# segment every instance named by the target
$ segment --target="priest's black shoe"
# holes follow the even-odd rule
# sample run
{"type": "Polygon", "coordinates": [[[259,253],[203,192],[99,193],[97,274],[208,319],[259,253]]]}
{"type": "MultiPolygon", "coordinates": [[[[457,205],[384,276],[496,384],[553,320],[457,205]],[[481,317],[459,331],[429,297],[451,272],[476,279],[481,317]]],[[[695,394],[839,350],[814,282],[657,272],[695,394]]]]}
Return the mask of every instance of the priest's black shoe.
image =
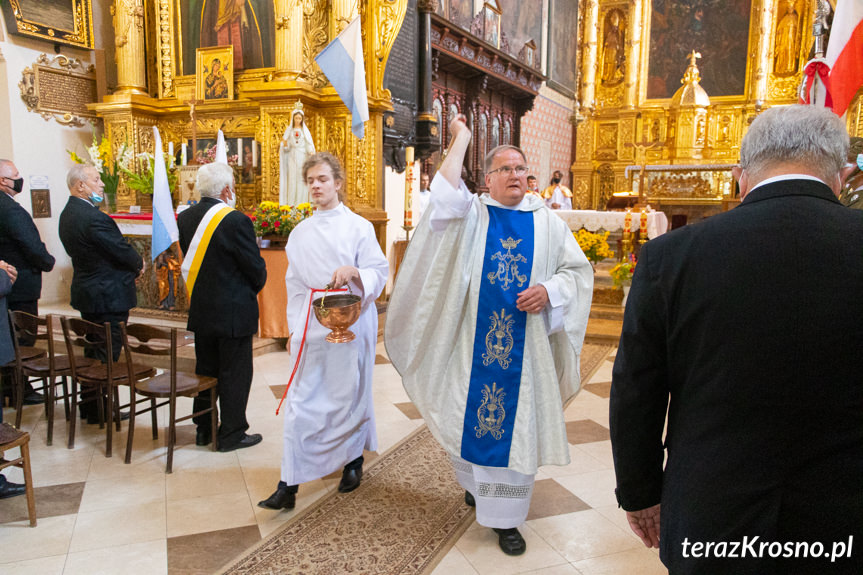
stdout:
{"type": "Polygon", "coordinates": [[[206,446],[210,444],[212,440],[212,435],[211,430],[203,429],[198,428],[196,432],[196,446],[206,446]]]}
{"type": "Polygon", "coordinates": [[[357,468],[345,469],[338,487],[338,491],[342,493],[347,493],[356,489],[360,484],[363,472],[361,467],[357,468]]]}
{"type": "Polygon", "coordinates": [[[523,554],[526,549],[526,543],[517,528],[502,529],[494,528],[494,531],[498,534],[499,540],[499,546],[504,553],[514,556],[523,554]]]}
{"type": "Polygon", "coordinates": [[[245,434],[243,438],[236,442],[228,445],[219,444],[218,451],[221,452],[229,452],[235,450],[254,446],[261,442],[262,438],[261,434],[245,434]]]}
{"type": "Polygon", "coordinates": [[[292,491],[287,487],[283,487],[280,485],[276,491],[268,498],[259,502],[258,506],[263,508],[275,510],[288,509],[292,509],[295,507],[296,495],[296,491],[292,491]]]}
{"type": "Polygon", "coordinates": [[[26,486],[23,484],[19,484],[7,481],[1,474],[0,477],[0,499],[3,499],[13,497],[24,494],[26,490],[26,486]]]}
{"type": "Polygon", "coordinates": [[[467,505],[471,507],[476,507],[476,504],[474,496],[468,491],[465,491],[464,501],[466,505],[467,505]]]}

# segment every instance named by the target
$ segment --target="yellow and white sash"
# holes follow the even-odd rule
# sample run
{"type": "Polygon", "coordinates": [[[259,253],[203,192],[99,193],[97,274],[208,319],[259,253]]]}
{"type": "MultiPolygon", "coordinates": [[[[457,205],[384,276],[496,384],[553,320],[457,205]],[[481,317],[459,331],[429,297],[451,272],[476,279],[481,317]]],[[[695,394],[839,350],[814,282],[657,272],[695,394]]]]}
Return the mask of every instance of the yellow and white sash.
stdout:
{"type": "Polygon", "coordinates": [[[222,202],[210,208],[206,213],[199,224],[189,246],[188,251],[185,255],[181,269],[190,301],[197,277],[206,252],[213,234],[220,223],[233,209],[222,202]]]}

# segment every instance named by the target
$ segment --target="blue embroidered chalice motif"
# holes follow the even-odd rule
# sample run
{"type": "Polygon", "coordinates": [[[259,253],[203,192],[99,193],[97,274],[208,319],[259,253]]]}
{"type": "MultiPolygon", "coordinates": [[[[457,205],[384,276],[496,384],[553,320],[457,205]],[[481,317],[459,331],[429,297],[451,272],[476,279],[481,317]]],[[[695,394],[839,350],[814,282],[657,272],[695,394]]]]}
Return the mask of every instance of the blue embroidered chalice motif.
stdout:
{"type": "Polygon", "coordinates": [[[523,240],[510,237],[505,240],[499,240],[503,248],[507,250],[506,253],[498,252],[491,256],[491,261],[498,261],[498,267],[497,272],[486,274],[490,282],[493,286],[496,280],[501,282],[501,289],[508,290],[510,286],[513,282],[518,282],[518,287],[522,287],[527,280],[527,275],[519,273],[518,263],[528,262],[524,255],[517,253],[513,254],[512,250],[518,247],[518,244],[523,240]]]}
{"type": "Polygon", "coordinates": [[[485,385],[482,391],[483,400],[477,411],[478,424],[475,429],[477,439],[483,437],[486,433],[490,433],[495,440],[500,440],[503,434],[501,427],[506,416],[506,414],[503,404],[503,399],[505,395],[503,388],[497,388],[496,382],[493,382],[492,387],[485,385]]]}

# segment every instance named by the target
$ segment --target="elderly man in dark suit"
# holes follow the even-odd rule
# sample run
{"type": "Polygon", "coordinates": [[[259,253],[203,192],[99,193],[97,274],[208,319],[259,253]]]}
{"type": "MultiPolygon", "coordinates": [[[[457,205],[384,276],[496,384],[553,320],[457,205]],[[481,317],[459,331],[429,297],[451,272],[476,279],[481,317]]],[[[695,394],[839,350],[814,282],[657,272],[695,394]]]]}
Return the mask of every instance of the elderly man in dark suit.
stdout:
{"type": "MultiPolygon", "coordinates": [[[[18,275],[16,268],[4,261],[0,260],[0,365],[15,359],[14,346],[8,324],[8,319],[6,298],[11,291],[18,275]]],[[[0,474],[0,499],[17,496],[25,493],[26,485],[8,482],[4,475],[0,474]]],[[[0,424],[3,420],[2,407],[0,407],[0,424]]]]}
{"type": "Polygon", "coordinates": [[[849,139],[842,121],[827,109],[797,105],[769,109],[755,119],[742,142],[740,166],[734,169],[743,200],[738,208],[652,240],[643,247],[627,304],[611,389],[610,420],[618,499],[634,532],[649,546],[660,547],[660,557],[671,573],[798,574],[863,573],[863,355],[855,344],[863,339],[863,215],[838,203],[849,139]]]}
{"type": "MultiPolygon", "coordinates": [[[[108,215],[100,211],[97,206],[103,199],[104,185],[95,167],[86,165],[75,165],[68,171],[67,180],[70,196],[59,220],[59,235],[65,249],[72,261],[73,273],[71,288],[71,305],[80,312],[82,319],[96,323],[110,322],[112,329],[112,350],[115,362],[119,356],[122,344],[119,323],[128,321],[129,311],[137,303],[135,282],[143,267],[142,258],[123,236],[116,224],[108,215]]],[[[90,423],[97,423],[97,409],[94,404],[86,403],[81,406],[81,414],[90,423]]]]}
{"type": "MultiPolygon", "coordinates": [[[[49,254],[29,213],[13,198],[23,190],[24,181],[13,162],[0,158],[0,260],[4,260],[18,270],[18,277],[6,299],[10,310],[21,311],[38,316],[38,301],[41,295],[42,279],[42,272],[50,272],[53,268],[56,259],[49,254]]],[[[37,404],[43,402],[43,396],[34,392],[27,382],[24,400],[24,404],[37,404]]],[[[35,338],[21,338],[18,343],[29,346],[35,343],[35,338]]]]}
{"type": "MultiPolygon", "coordinates": [[[[178,221],[180,247],[184,255],[183,271],[190,298],[188,329],[195,333],[196,373],[217,378],[221,423],[218,432],[219,452],[254,446],[262,440],[261,434],[246,434],[249,427],[245,414],[253,373],[252,338],[257,331],[259,314],[257,295],[266,282],[266,268],[256,243],[253,225],[247,216],[233,209],[235,201],[233,170],[225,164],[213,163],[198,168],[197,187],[201,195],[201,202],[179,214],[178,221]]],[[[210,418],[207,414],[194,418],[197,427],[196,445],[206,445],[213,439],[210,418]]],[[[194,408],[196,412],[209,406],[209,395],[203,394],[195,400],[194,408]]]]}

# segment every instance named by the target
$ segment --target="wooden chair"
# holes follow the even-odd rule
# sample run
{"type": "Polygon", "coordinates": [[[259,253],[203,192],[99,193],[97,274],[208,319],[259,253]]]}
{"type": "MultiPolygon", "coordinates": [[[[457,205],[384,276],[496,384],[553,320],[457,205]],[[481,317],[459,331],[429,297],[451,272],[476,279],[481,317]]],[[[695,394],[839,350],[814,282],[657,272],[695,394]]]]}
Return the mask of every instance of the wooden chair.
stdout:
{"type": "Polygon", "coordinates": [[[213,434],[212,450],[217,450],[218,410],[216,396],[217,378],[177,371],[177,328],[163,328],[141,324],[131,324],[122,326],[127,367],[131,365],[131,353],[155,356],[170,356],[170,369],[147,379],[135,378],[129,367],[128,379],[133,381],[131,388],[130,415],[125,462],[130,464],[136,415],[148,411],[152,412],[154,439],[157,438],[155,408],[169,405],[169,416],[167,445],[168,449],[166,473],[172,473],[173,452],[176,441],[176,423],[210,412],[213,434]],[[212,407],[178,418],[176,414],[176,404],[178,396],[193,398],[199,394],[209,390],[212,407]],[[136,412],[135,394],[154,400],[161,399],[167,400],[157,405],[153,404],[140,412],[136,412]]]}
{"type": "Polygon", "coordinates": [[[91,388],[97,391],[95,399],[101,427],[106,422],[106,457],[112,457],[112,428],[116,419],[116,430],[120,432],[120,407],[117,388],[122,385],[130,385],[130,381],[154,375],[156,371],[154,367],[135,363],[127,365],[125,360],[111,361],[113,354],[110,323],[98,324],[81,319],[62,316],[61,322],[68,355],[71,359],[70,364],[72,379],[69,437],[68,449],[74,448],[75,431],[78,399],[77,394],[78,388],[91,388]],[[85,366],[78,366],[74,352],[76,347],[82,347],[91,352],[87,355],[95,355],[105,357],[108,361],[85,366]],[[107,418],[105,418],[102,403],[103,392],[107,397],[107,418]],[[128,377],[131,372],[132,380],[128,377]]]}
{"type": "Polygon", "coordinates": [[[16,409],[16,421],[15,426],[20,427],[22,415],[23,401],[24,376],[20,372],[18,368],[19,361],[28,361],[46,357],[46,351],[34,346],[27,346],[19,345],[16,337],[13,338],[15,353],[15,359],[0,367],[3,371],[7,371],[11,373],[12,387],[10,391],[10,398],[11,406],[16,409]]]}
{"type": "MultiPolygon", "coordinates": [[[[57,399],[63,399],[66,419],[68,423],[70,412],[67,378],[72,375],[69,357],[55,352],[53,316],[36,316],[20,311],[9,311],[10,323],[13,328],[16,348],[18,339],[25,338],[46,342],[47,356],[26,360],[16,353],[17,393],[19,398],[23,396],[24,382],[31,378],[35,378],[43,382],[42,387],[36,389],[45,394],[45,411],[48,424],[47,429],[47,445],[53,445],[54,407],[57,399]],[[63,394],[56,396],[56,385],[62,385],[63,394]]],[[[97,360],[78,356],[75,361],[79,367],[84,367],[97,363],[97,360]]],[[[20,426],[21,411],[20,406],[16,416],[16,426],[20,426]]]]}
{"type": "Polygon", "coordinates": [[[0,459],[0,470],[13,466],[19,467],[23,470],[30,526],[34,528],[37,524],[34,492],[32,482],[29,451],[29,443],[30,437],[29,433],[21,431],[6,423],[0,423],[0,453],[4,453],[11,449],[20,448],[20,457],[13,460],[0,459]]]}

